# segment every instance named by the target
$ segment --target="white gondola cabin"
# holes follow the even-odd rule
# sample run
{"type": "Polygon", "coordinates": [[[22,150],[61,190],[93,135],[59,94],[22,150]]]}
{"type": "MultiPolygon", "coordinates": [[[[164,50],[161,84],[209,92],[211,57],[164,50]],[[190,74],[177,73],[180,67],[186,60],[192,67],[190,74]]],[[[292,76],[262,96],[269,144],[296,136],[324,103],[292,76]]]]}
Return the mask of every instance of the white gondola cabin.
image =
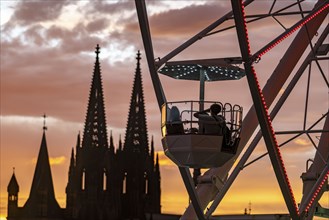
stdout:
{"type": "Polygon", "coordinates": [[[241,58],[225,58],[168,62],[165,66],[159,70],[159,73],[176,79],[185,80],[192,80],[200,82],[200,94],[199,101],[168,102],[163,104],[162,109],[162,142],[165,153],[169,158],[179,166],[186,166],[192,168],[205,168],[218,167],[223,165],[235,155],[239,143],[240,137],[242,114],[242,107],[228,103],[224,104],[217,102],[204,102],[205,82],[216,81],[237,80],[245,76],[244,70],[233,64],[241,64],[241,58]],[[216,105],[220,110],[215,114],[206,114],[205,109],[210,109],[211,105],[216,105]],[[203,112],[204,114],[197,114],[203,112]]]}
{"type": "Polygon", "coordinates": [[[237,105],[223,104],[219,102],[211,102],[185,101],[183,102],[175,102],[165,103],[162,108],[162,142],[165,154],[175,163],[179,166],[186,166],[192,168],[208,168],[221,166],[229,160],[235,155],[240,138],[242,112],[242,108],[237,105]],[[221,128],[220,122],[216,121],[217,120],[204,121],[195,117],[194,115],[198,110],[201,103],[206,107],[215,104],[222,106],[221,116],[226,120],[225,129],[221,128]],[[218,130],[212,129],[218,126],[218,130]]]}

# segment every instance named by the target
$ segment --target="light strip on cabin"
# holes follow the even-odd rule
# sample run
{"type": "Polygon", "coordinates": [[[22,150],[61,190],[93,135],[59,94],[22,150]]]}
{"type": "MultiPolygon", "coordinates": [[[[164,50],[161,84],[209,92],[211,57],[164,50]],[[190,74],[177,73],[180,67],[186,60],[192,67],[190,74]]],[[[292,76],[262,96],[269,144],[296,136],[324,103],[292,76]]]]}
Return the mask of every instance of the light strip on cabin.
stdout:
{"type": "Polygon", "coordinates": [[[219,79],[230,79],[235,80],[240,79],[243,75],[244,77],[244,72],[242,71],[237,67],[236,69],[224,67],[214,66],[203,67],[196,64],[191,64],[187,65],[171,65],[165,66],[160,70],[160,74],[161,73],[168,76],[168,75],[176,79],[199,79],[199,73],[200,69],[204,68],[206,71],[206,81],[216,81],[219,79]],[[191,74],[195,74],[198,76],[193,75],[191,74]]]}

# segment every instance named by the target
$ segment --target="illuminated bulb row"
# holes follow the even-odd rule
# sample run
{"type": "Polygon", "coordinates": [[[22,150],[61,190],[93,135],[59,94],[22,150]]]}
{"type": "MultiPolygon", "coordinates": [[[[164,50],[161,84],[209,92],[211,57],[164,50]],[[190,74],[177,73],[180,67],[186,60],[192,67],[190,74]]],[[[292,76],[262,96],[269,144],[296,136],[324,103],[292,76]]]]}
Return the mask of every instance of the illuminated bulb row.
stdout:
{"type": "MultiPolygon", "coordinates": [[[[169,67],[165,67],[160,71],[163,72],[172,72],[172,73],[176,72],[178,74],[174,77],[177,79],[179,79],[179,78],[190,74],[199,71],[198,66],[187,66],[187,67],[183,65],[182,66],[178,65],[176,66],[169,67]]],[[[215,66],[210,66],[208,69],[209,73],[213,74],[214,73],[218,74],[223,75],[226,77],[237,79],[239,78],[239,70],[238,70],[223,68],[215,66]]],[[[210,81],[209,75],[206,74],[206,77],[207,81],[210,81]]]]}
{"type": "Polygon", "coordinates": [[[268,112],[268,108],[264,97],[260,86],[258,81],[256,73],[254,68],[252,65],[252,70],[257,86],[259,94],[260,94],[262,103],[264,107],[270,130],[274,141],[277,154],[280,163],[283,170],[284,176],[285,179],[292,197],[295,208],[298,214],[300,214],[299,213],[294,196],[294,194],[290,183],[286,169],[284,163],[279,146],[276,138],[274,130],[272,126],[272,122],[268,112]]]}
{"type": "MultiPolygon", "coordinates": [[[[196,69],[198,67],[194,65],[193,66],[191,65],[186,66],[184,65],[172,65],[171,67],[172,69],[170,70],[174,71],[176,67],[179,71],[181,67],[182,68],[185,70],[186,70],[186,68],[192,69],[196,69]]],[[[165,68],[169,69],[169,68],[167,65],[165,68]]]]}
{"type": "Polygon", "coordinates": [[[308,212],[315,200],[321,190],[323,186],[326,182],[327,178],[328,180],[329,171],[328,171],[323,179],[319,185],[317,189],[313,195],[308,205],[306,206],[305,211],[306,212],[308,212]]]}
{"type": "Polygon", "coordinates": [[[180,73],[180,74],[174,77],[178,79],[180,77],[184,76],[189,75],[189,74],[197,71],[195,66],[194,68],[194,66],[188,67],[177,65],[177,69],[173,68],[166,67],[161,70],[163,73],[163,71],[168,72],[174,72],[175,70],[180,71],[185,71],[184,73],[180,73]]]}
{"type": "Polygon", "coordinates": [[[214,66],[211,66],[209,69],[210,73],[211,72],[219,73],[221,75],[225,75],[227,77],[238,79],[237,75],[239,75],[239,71],[237,70],[230,69],[232,70],[230,70],[214,66]]]}
{"type": "Polygon", "coordinates": [[[251,53],[250,40],[249,42],[248,32],[246,24],[245,8],[241,0],[241,7],[242,5],[241,9],[243,17],[244,23],[243,22],[244,29],[246,36],[248,51],[249,56],[251,53]]]}
{"type": "MultiPolygon", "coordinates": [[[[266,116],[267,121],[268,119],[268,124],[274,141],[277,154],[280,163],[282,168],[283,168],[284,177],[288,186],[296,211],[299,216],[299,213],[294,196],[290,182],[285,168],[284,163],[275,134],[272,126],[272,122],[268,112],[268,108],[259,83],[256,72],[253,66],[251,65],[252,72],[257,85],[258,92],[261,98],[262,103],[265,110],[266,116]]],[[[249,56],[251,53],[250,44],[246,22],[245,12],[244,7],[242,0],[240,0],[241,2],[242,7],[241,9],[243,17],[246,40],[247,40],[248,50],[249,56]]]]}
{"type": "Polygon", "coordinates": [[[329,7],[329,4],[327,4],[324,6],[315,13],[306,19],[294,28],[293,28],[287,33],[280,38],[272,44],[270,45],[264,50],[257,55],[258,60],[259,59],[266,53],[283,41],[285,39],[288,37],[297,30],[299,29],[311,20],[318,15],[327,8],[329,7]]]}

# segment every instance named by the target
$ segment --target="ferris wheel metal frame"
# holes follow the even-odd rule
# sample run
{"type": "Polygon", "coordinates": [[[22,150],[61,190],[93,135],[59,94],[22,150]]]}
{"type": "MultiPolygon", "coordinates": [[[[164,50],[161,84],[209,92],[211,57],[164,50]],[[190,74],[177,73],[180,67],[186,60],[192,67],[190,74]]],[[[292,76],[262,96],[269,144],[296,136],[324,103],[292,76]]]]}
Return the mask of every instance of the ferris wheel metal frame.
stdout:
{"type": "MultiPolygon", "coordinates": [[[[273,12],[277,1],[273,0],[270,10],[265,14],[245,15],[245,7],[252,7],[253,0],[231,0],[232,10],[204,29],[159,60],[155,59],[145,0],[135,0],[139,23],[149,69],[160,111],[163,104],[167,102],[158,74],[159,68],[181,52],[203,38],[232,28],[236,29],[242,61],[253,101],[253,105],[243,119],[241,135],[241,139],[236,156],[221,167],[209,169],[202,177],[213,177],[220,180],[221,184],[199,185],[195,187],[189,168],[180,166],[179,170],[191,200],[191,204],[186,210],[181,219],[209,219],[216,208],[242,169],[268,154],[277,180],[291,219],[295,220],[312,219],[318,201],[328,186],[327,181],[329,173],[329,122],[328,111],[323,113],[321,117],[310,126],[306,128],[307,104],[305,106],[303,129],[292,131],[273,131],[272,121],[280,110],[298,81],[308,66],[310,75],[312,61],[316,64],[328,89],[329,87],[328,79],[319,61],[324,60],[329,60],[328,54],[329,44],[325,42],[329,32],[329,25],[327,24],[318,38],[316,43],[312,44],[313,37],[318,35],[319,27],[325,22],[329,9],[329,0],[319,0],[314,6],[313,10],[303,10],[301,5],[304,0],[297,0],[291,4],[273,12]],[[295,200],[281,153],[280,146],[305,133],[311,141],[316,151],[312,165],[302,176],[304,187],[303,197],[298,207],[295,200]],[[256,52],[252,53],[250,48],[247,24],[270,16],[286,30],[256,52]],[[260,87],[254,65],[269,51],[292,34],[298,32],[263,88],[260,87]],[[267,152],[249,163],[247,161],[262,137],[265,142],[267,152]],[[287,29],[277,18],[276,16],[301,15],[300,20],[287,29]],[[276,103],[273,102],[294,70],[309,45],[310,51],[301,64],[276,103]],[[275,135],[294,134],[292,138],[279,145],[275,135]],[[220,29],[215,29],[228,20],[234,20],[234,25],[220,29]],[[228,174],[237,158],[245,147],[246,150],[229,176],[228,174]],[[320,136],[318,145],[310,138],[310,133],[318,133],[320,136]],[[246,146],[259,124],[260,129],[249,145],[246,146]],[[324,121],[323,129],[313,129],[318,123],[324,121]],[[285,11],[294,6],[298,6],[299,11],[285,11]],[[275,105],[270,113],[268,108],[273,104],[275,105]],[[209,208],[206,206],[213,201],[209,208]],[[207,207],[207,213],[203,212],[207,207]]],[[[307,89],[306,104],[309,98],[309,94],[307,89]]]]}

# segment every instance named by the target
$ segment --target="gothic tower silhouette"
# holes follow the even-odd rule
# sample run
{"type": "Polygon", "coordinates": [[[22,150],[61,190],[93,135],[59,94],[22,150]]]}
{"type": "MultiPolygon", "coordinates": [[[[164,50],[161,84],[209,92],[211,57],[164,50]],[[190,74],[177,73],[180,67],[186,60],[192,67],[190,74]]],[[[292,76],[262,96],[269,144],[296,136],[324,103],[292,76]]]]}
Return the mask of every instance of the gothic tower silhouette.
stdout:
{"type": "Polygon", "coordinates": [[[66,190],[66,207],[61,209],[55,198],[49,160],[45,133],[46,129],[45,124],[30,195],[24,207],[18,207],[18,196],[19,188],[15,173],[13,173],[7,189],[8,193],[8,220],[37,219],[48,220],[105,220],[146,219],[146,213],[161,213],[160,197],[161,199],[159,159],[157,154],[155,161],[153,136],[151,142],[151,149],[149,149],[144,98],[140,65],[140,53],[137,54],[137,65],[133,85],[124,144],[119,137],[118,148],[115,147],[112,132],[108,141],[104,99],[99,58],[100,48],[98,44],[95,51],[96,59],[94,67],[83,134],[82,139],[78,133],[75,149],[72,147],[66,190]]]}
{"type": "Polygon", "coordinates": [[[123,191],[124,195],[123,200],[124,218],[143,218],[145,212],[160,213],[160,203],[156,203],[156,198],[160,196],[160,186],[157,185],[157,178],[160,178],[159,173],[155,170],[158,165],[154,165],[154,149],[153,140],[152,138],[151,151],[149,150],[146,117],[144,103],[144,98],[141,75],[140,61],[141,59],[139,50],[137,56],[137,63],[129,111],[123,152],[124,162],[124,176],[123,191]]]}
{"type": "Polygon", "coordinates": [[[61,211],[60,207],[55,198],[54,190],[51,172],[48,153],[46,140],[45,127],[44,129],[42,139],[33,180],[32,184],[29,198],[24,206],[25,212],[24,216],[32,216],[30,217],[38,216],[57,217],[61,211]]]}
{"type": "Polygon", "coordinates": [[[16,217],[18,208],[18,197],[19,187],[15,174],[14,170],[11,178],[7,188],[8,196],[8,216],[16,217]]]}
{"type": "Polygon", "coordinates": [[[158,160],[154,161],[154,144],[152,138],[151,151],[149,150],[144,99],[142,84],[140,65],[140,53],[137,54],[137,64],[131,99],[124,144],[122,144],[120,136],[117,151],[114,145],[113,137],[111,131],[109,143],[108,143],[105,110],[99,58],[100,49],[97,44],[96,51],[96,59],[91,86],[84,131],[82,141],[79,134],[77,139],[76,150],[76,156],[74,156],[74,149],[72,149],[69,171],[68,182],[66,190],[67,197],[66,216],[67,219],[93,219],[97,220],[114,219],[145,219],[145,213],[161,213],[160,198],[161,194],[160,187],[160,173],[158,160]]]}
{"type": "Polygon", "coordinates": [[[44,125],[43,129],[43,133],[39,152],[31,188],[29,197],[24,206],[19,208],[17,203],[18,199],[18,195],[19,189],[18,183],[14,172],[13,175],[8,186],[8,220],[25,219],[54,219],[63,219],[63,211],[56,200],[54,190],[50,166],[47,146],[46,137],[46,128],[44,125]]]}
{"type": "Polygon", "coordinates": [[[69,179],[66,191],[67,195],[67,217],[77,218],[82,220],[86,219],[108,219],[111,213],[107,190],[108,182],[107,178],[108,174],[107,157],[109,148],[108,147],[107,129],[106,125],[105,110],[99,58],[100,48],[98,44],[95,51],[96,55],[96,60],[92,80],[88,104],[82,143],[80,145],[80,135],[78,135],[76,149],[76,157],[75,159],[73,149],[72,152],[69,171],[69,179]]]}

